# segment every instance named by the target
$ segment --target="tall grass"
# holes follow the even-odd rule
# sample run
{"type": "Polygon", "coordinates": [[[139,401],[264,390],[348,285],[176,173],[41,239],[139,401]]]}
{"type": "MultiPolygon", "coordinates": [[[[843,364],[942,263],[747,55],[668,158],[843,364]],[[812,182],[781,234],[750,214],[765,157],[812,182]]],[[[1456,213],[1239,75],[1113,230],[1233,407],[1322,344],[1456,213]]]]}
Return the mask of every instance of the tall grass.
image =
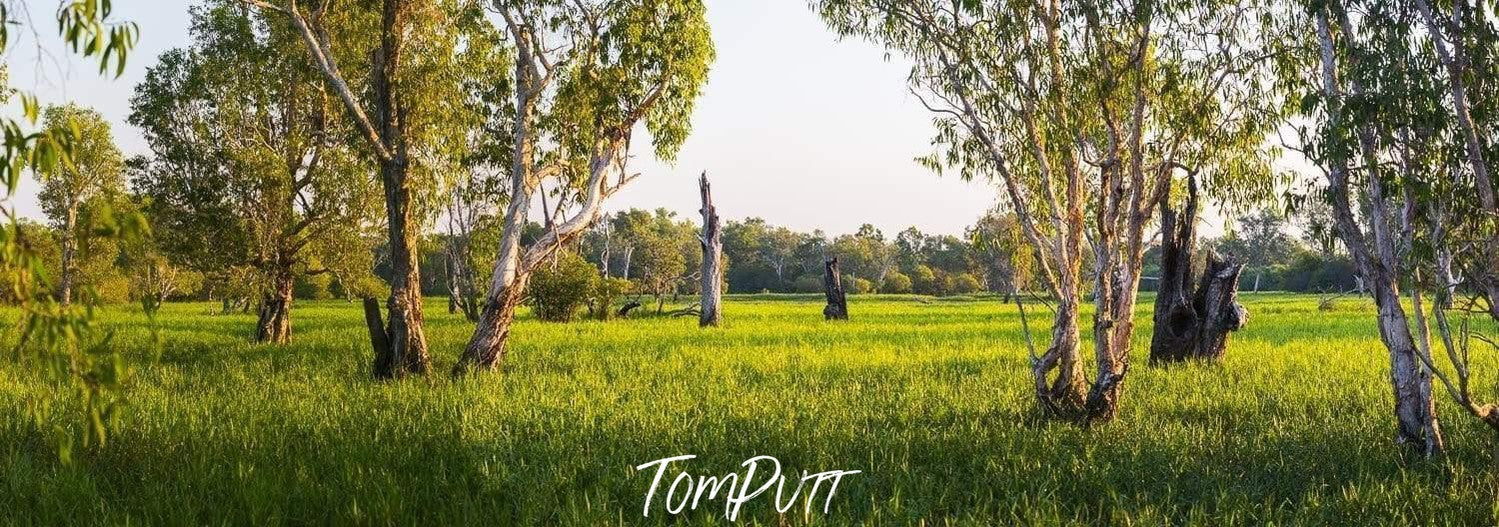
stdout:
{"type": "MultiPolygon", "coordinates": [[[[768,496],[745,505],[741,520],[762,524],[1386,524],[1493,524],[1498,518],[1491,435],[1444,399],[1440,408],[1451,452],[1437,461],[1406,460],[1394,445],[1387,361],[1368,301],[1344,300],[1336,311],[1319,311],[1313,297],[1247,294],[1251,325],[1233,337],[1225,363],[1156,369],[1145,366],[1150,328],[1144,301],[1121,416],[1111,424],[1089,428],[1040,420],[1033,413],[1024,347],[1014,306],[992,300],[940,301],[910,297],[853,297],[850,323],[826,323],[817,300],[776,297],[729,298],[725,329],[699,330],[693,317],[551,324],[525,318],[516,327],[505,373],[456,381],[441,375],[383,383],[369,380],[369,355],[358,307],[340,302],[299,302],[294,313],[294,344],[284,348],[250,344],[251,315],[218,316],[208,304],[169,304],[158,317],[165,348],[155,360],[138,309],[112,309],[104,317],[141,368],[131,387],[128,424],[105,447],[77,453],[73,464],[62,466],[28,412],[34,398],[68,403],[13,361],[0,366],[0,523],[263,524],[267,523],[569,525],[664,523],[725,524],[722,501],[673,518],[658,507],[640,517],[651,474],[631,467],[670,455],[697,454],[683,466],[694,473],[725,474],[753,455],[775,455],[789,471],[862,470],[842,481],[829,513],[775,515],[768,496]]],[[[438,372],[449,368],[472,328],[435,301],[428,306],[428,331],[438,372]]],[[[1476,393],[1496,395],[1499,361],[1485,354],[1476,393]]],[[[1032,328],[1047,326],[1045,309],[1033,309],[1032,328]]]]}

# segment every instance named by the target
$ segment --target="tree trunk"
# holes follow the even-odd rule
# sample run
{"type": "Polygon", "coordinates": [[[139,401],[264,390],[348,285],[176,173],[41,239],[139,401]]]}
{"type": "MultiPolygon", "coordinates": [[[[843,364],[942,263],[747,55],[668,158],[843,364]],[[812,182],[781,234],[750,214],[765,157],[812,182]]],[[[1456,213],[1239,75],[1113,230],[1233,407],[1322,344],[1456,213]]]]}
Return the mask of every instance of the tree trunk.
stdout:
{"type": "Polygon", "coordinates": [[[825,262],[824,284],[825,294],[827,304],[823,312],[826,320],[848,320],[848,315],[845,292],[841,280],[838,258],[836,256],[825,262]]]}
{"type": "Polygon", "coordinates": [[[1082,364],[1079,358],[1080,335],[1078,305],[1075,297],[1059,299],[1053,322],[1051,344],[1041,357],[1031,357],[1031,369],[1038,402],[1044,413],[1054,417],[1072,418],[1078,416],[1085,402],[1086,390],[1082,372],[1082,364]],[[1047,379],[1054,368],[1057,372],[1055,379],[1047,379]]]}
{"type": "Polygon", "coordinates": [[[294,281],[291,269],[287,266],[274,270],[271,287],[263,296],[260,308],[256,336],[256,342],[282,345],[291,343],[291,312],[293,297],[292,293],[294,281]]]}
{"type": "Polygon", "coordinates": [[[1162,256],[1160,287],[1155,303],[1154,330],[1150,352],[1150,363],[1158,365],[1194,359],[1220,360],[1225,352],[1229,332],[1239,330],[1247,321],[1247,312],[1236,300],[1238,279],[1244,266],[1227,263],[1211,252],[1195,293],[1191,288],[1191,269],[1196,241],[1196,218],[1197,196],[1194,179],[1189,185],[1189,200],[1180,215],[1161,202],[1162,256]]]}
{"type": "Polygon", "coordinates": [[[418,254],[414,233],[410,230],[412,226],[410,189],[407,180],[407,166],[404,159],[382,164],[383,181],[385,185],[391,255],[391,293],[387,302],[388,316],[383,332],[387,344],[381,357],[376,341],[371,344],[376,348],[375,375],[380,378],[394,378],[409,374],[424,374],[429,370],[430,364],[424,332],[418,254]]]}
{"type": "MultiPolygon", "coordinates": [[[[378,139],[386,154],[381,160],[380,168],[386,206],[391,257],[391,293],[387,304],[388,319],[383,330],[386,346],[382,351],[378,339],[371,339],[376,352],[374,375],[380,378],[392,378],[410,374],[425,374],[431,367],[424,333],[419,258],[412,207],[412,185],[408,178],[408,149],[405,125],[406,110],[396,92],[396,83],[404,46],[405,17],[410,6],[401,0],[382,1],[381,41],[373,62],[372,83],[378,139]]],[[[380,328],[370,327],[372,335],[380,328]]]]}
{"type": "Polygon", "coordinates": [[[720,219],[712,202],[709,182],[704,171],[700,179],[700,190],[702,206],[701,213],[703,217],[703,231],[700,240],[703,256],[701,271],[700,327],[719,326],[722,318],[721,311],[722,284],[723,280],[722,255],[723,250],[720,227],[720,219]]]}
{"type": "Polygon", "coordinates": [[[67,307],[71,305],[76,272],[74,260],[75,260],[77,243],[76,229],[78,204],[71,202],[66,214],[65,223],[62,230],[61,257],[61,274],[59,286],[59,295],[62,306],[67,307]]]}
{"type": "Polygon", "coordinates": [[[496,369],[503,363],[507,350],[508,336],[515,317],[516,311],[523,298],[523,293],[529,278],[529,274],[519,275],[508,285],[487,299],[473,335],[463,354],[453,371],[453,375],[463,375],[475,370],[488,371],[496,369]]]}
{"type": "Polygon", "coordinates": [[[1154,310],[1154,330],[1150,352],[1151,364],[1181,361],[1192,355],[1200,325],[1197,313],[1190,300],[1193,249],[1196,244],[1196,185],[1190,188],[1188,201],[1180,215],[1169,207],[1164,199],[1161,203],[1161,273],[1154,310]]]}
{"type": "Polygon", "coordinates": [[[1226,350],[1229,333],[1241,329],[1247,324],[1248,316],[1246,308],[1237,302],[1238,281],[1244,267],[1220,259],[1216,254],[1209,252],[1206,265],[1193,302],[1200,323],[1192,356],[1203,360],[1221,360],[1226,350]]]}
{"type": "MultiPolygon", "coordinates": [[[[1345,244],[1369,289],[1373,292],[1379,315],[1378,323],[1381,339],[1389,352],[1397,429],[1396,442],[1430,457],[1441,451],[1443,444],[1432,397],[1430,373],[1424,370],[1400,300],[1396,276],[1401,268],[1395,254],[1394,240],[1388,231],[1389,216],[1384,202],[1383,185],[1378,177],[1368,180],[1368,220],[1373,236],[1372,243],[1364,234],[1350,199],[1351,189],[1347,159],[1335,158],[1326,173],[1330,188],[1331,209],[1338,236],[1345,244]]],[[[1329,101],[1328,114],[1329,126],[1335,129],[1345,123],[1340,111],[1343,95],[1338,80],[1329,12],[1339,14],[1340,35],[1351,40],[1352,28],[1344,10],[1325,6],[1317,13],[1316,28],[1319,41],[1324,97],[1329,101]]],[[[1358,150],[1366,166],[1377,164],[1376,136],[1369,126],[1348,122],[1357,132],[1358,150]]],[[[1351,97],[1363,97],[1365,92],[1357,79],[1350,81],[1351,97]]]]}

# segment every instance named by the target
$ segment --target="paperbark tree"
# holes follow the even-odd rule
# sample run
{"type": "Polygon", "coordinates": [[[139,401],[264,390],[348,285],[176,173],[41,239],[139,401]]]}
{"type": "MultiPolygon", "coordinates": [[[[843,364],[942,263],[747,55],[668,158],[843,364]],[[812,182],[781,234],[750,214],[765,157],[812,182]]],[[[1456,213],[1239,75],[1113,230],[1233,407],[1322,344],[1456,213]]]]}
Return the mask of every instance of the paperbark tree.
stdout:
{"type": "Polygon", "coordinates": [[[55,135],[74,134],[71,141],[72,154],[70,163],[49,166],[36,170],[36,176],[43,186],[38,197],[44,210],[60,233],[61,268],[57,297],[65,308],[72,303],[74,287],[78,277],[77,255],[80,236],[91,230],[79,225],[79,215],[86,202],[122,192],[124,184],[122,155],[113,140],[109,125],[98,112],[74,105],[50,106],[43,113],[44,133],[55,135]]]}
{"type": "MultiPolygon", "coordinates": [[[[1375,126],[1397,127],[1404,123],[1396,113],[1379,114],[1375,107],[1349,103],[1382,96],[1366,89],[1365,79],[1402,74],[1399,48],[1385,47],[1377,38],[1392,21],[1379,15],[1361,18],[1367,26],[1355,30],[1344,4],[1334,1],[1311,7],[1319,60],[1320,133],[1313,141],[1315,160],[1324,167],[1335,228],[1374,297],[1381,339],[1389,353],[1397,428],[1396,441],[1430,457],[1441,451],[1443,442],[1432,397],[1430,372],[1426,370],[1398,291],[1403,274],[1408,269],[1400,254],[1410,249],[1393,230],[1400,219],[1390,212],[1390,203],[1400,198],[1388,192],[1391,184],[1398,184],[1406,175],[1383,162],[1381,136],[1386,137],[1383,147],[1391,150],[1394,134],[1382,134],[1375,126]],[[1365,30],[1393,61],[1385,64],[1380,55],[1367,53],[1354,35],[1365,30]],[[1358,214],[1367,215],[1361,223],[1358,214]]],[[[1414,210],[1414,202],[1407,196],[1406,211],[1414,210]]]]}
{"type": "Polygon", "coordinates": [[[637,126],[643,123],[651,133],[657,158],[672,159],[688,132],[690,115],[714,55],[703,4],[697,0],[633,0],[620,2],[496,0],[495,5],[514,51],[513,91],[508,204],[499,251],[477,327],[453,373],[497,369],[503,362],[510,329],[532,271],[561,247],[580,237],[599,217],[603,202],[635,177],[626,173],[629,146],[637,126]],[[520,239],[534,196],[550,180],[555,181],[546,232],[525,247],[520,239]]]}
{"type": "Polygon", "coordinates": [[[938,152],[924,162],[931,169],[957,168],[963,178],[986,177],[996,180],[1038,256],[1040,278],[1057,301],[1050,348],[1031,360],[1037,404],[1049,415],[1082,420],[1108,420],[1117,413],[1123,380],[1128,373],[1134,309],[1143,261],[1145,229],[1178,170],[1210,174],[1211,189],[1228,199],[1259,197],[1270,192],[1269,161],[1262,140],[1272,122],[1274,88],[1259,76],[1266,59],[1277,53],[1258,27],[1268,13],[1263,5],[1232,2],[1165,3],[1148,0],[1066,7],[1058,0],[1019,3],[870,0],[820,0],[812,5],[840,34],[864,36],[910,57],[915,64],[910,79],[912,92],[936,115],[938,152]],[[1092,248],[1095,312],[1093,324],[1096,375],[1086,381],[1079,346],[1079,314],[1085,288],[1081,268],[1084,248],[1092,248]]]}
{"type": "Polygon", "coordinates": [[[720,219],[717,210],[712,201],[710,186],[705,171],[700,178],[700,186],[702,229],[699,240],[702,250],[699,327],[719,326],[722,321],[723,253],[723,245],[720,219]]]}
{"type": "MultiPolygon", "coordinates": [[[[292,340],[292,287],[298,278],[328,272],[341,259],[328,249],[358,236],[354,227],[368,222],[375,209],[372,190],[353,150],[335,139],[346,131],[336,126],[330,114],[337,111],[319,76],[301,57],[299,37],[281,17],[247,17],[238,1],[221,0],[193,10],[192,45],[165,52],[136,89],[129,121],[144,130],[152,155],[137,162],[133,175],[136,189],[150,198],[147,209],[166,233],[163,245],[174,258],[205,270],[220,271],[232,266],[248,266],[257,270],[259,316],[253,333],[258,342],[284,344],[292,340]],[[203,244],[210,237],[218,243],[203,244]]],[[[356,242],[352,252],[369,251],[356,242]]]]}

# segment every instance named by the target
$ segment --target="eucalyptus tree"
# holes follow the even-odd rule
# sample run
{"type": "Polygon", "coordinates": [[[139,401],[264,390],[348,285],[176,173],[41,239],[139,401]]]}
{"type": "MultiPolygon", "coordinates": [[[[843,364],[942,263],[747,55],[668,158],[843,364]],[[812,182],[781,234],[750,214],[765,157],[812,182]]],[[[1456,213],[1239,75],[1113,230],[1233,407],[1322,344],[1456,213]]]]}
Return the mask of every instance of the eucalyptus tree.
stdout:
{"type": "Polygon", "coordinates": [[[124,187],[124,161],[113,139],[109,125],[97,111],[72,104],[48,107],[43,113],[43,126],[50,135],[70,135],[71,156],[69,162],[37,167],[36,177],[43,184],[38,198],[44,210],[60,233],[61,259],[61,274],[58,286],[60,302],[66,307],[72,303],[74,285],[78,277],[77,255],[80,238],[89,235],[90,226],[79,224],[79,215],[86,202],[117,197],[124,187]]]}
{"type": "Polygon", "coordinates": [[[453,372],[497,369],[503,361],[511,325],[531,273],[562,246],[577,239],[599,218],[603,202],[635,177],[626,170],[630,147],[638,125],[649,131],[655,156],[670,161],[690,132],[690,117],[715,54],[701,0],[494,0],[494,5],[514,52],[514,73],[507,81],[513,88],[509,186],[502,241],[477,328],[453,372]],[[530,244],[521,243],[533,198],[541,195],[545,232],[530,244]]]}
{"type": "Polygon", "coordinates": [[[471,107],[464,83],[466,70],[484,71],[467,61],[488,58],[483,45],[490,39],[474,37],[477,5],[452,1],[383,0],[373,3],[340,5],[329,2],[286,0],[240,0],[244,3],[283,16],[301,42],[299,55],[307,58],[323,79],[326,91],[342,105],[342,119],[361,146],[376,162],[383,192],[390,267],[390,294],[384,321],[377,300],[365,298],[365,315],[375,356],[373,372],[380,379],[428,372],[430,363],[423,319],[418,241],[424,220],[435,213],[441,172],[452,169],[456,145],[465,145],[470,129],[464,117],[471,107]],[[346,76],[344,70],[368,70],[368,75],[346,76]]]}
{"type": "Polygon", "coordinates": [[[1307,5],[1299,15],[1303,27],[1311,27],[1308,49],[1315,49],[1313,74],[1291,69],[1290,77],[1312,88],[1300,107],[1310,123],[1299,130],[1304,153],[1325,173],[1325,193],[1335,230],[1375,298],[1381,340],[1389,353],[1391,382],[1397,426],[1396,441],[1428,456],[1444,448],[1433,399],[1428,340],[1422,307],[1420,268],[1431,262],[1440,293],[1454,283],[1439,263],[1450,258],[1461,237],[1443,217],[1455,211],[1477,212],[1482,205],[1470,202],[1475,180],[1456,177],[1463,162],[1453,152],[1462,152],[1465,141],[1450,109],[1442,103],[1439,61],[1414,36],[1420,9],[1410,2],[1334,1],[1307,5]],[[1401,298],[1401,283],[1409,283],[1421,336],[1413,333],[1410,318],[1401,298]]]}
{"type": "MultiPolygon", "coordinates": [[[[1493,6],[1466,0],[1451,0],[1451,13],[1444,12],[1427,0],[1414,0],[1413,4],[1428,32],[1430,42],[1441,67],[1450,105],[1450,115],[1460,138],[1461,152],[1468,168],[1463,175],[1470,177],[1480,206],[1477,211],[1480,215],[1499,220],[1499,202],[1495,196],[1496,189],[1489,171],[1489,160],[1499,153],[1485,131],[1492,130],[1495,110],[1491,101],[1495,93],[1493,76],[1496,72],[1494,50],[1499,37],[1495,27],[1493,6]]],[[[1499,321],[1499,233],[1490,232],[1487,241],[1478,248],[1485,257],[1476,270],[1482,270],[1474,279],[1487,297],[1490,317],[1499,321]]]]}
{"type": "Polygon", "coordinates": [[[326,248],[343,246],[340,237],[358,237],[348,227],[365,224],[375,208],[375,190],[366,181],[359,153],[338,139],[346,133],[331,114],[336,110],[316,71],[298,57],[299,36],[281,17],[247,16],[234,0],[221,0],[193,9],[192,47],[167,52],[137,88],[131,122],[145,131],[155,159],[138,171],[136,187],[150,194],[153,206],[168,221],[194,235],[186,244],[221,254],[234,249],[242,250],[234,264],[253,266],[260,273],[261,297],[255,340],[283,345],[290,341],[293,286],[298,277],[329,272],[324,263],[335,263],[326,248]],[[226,221],[237,224],[225,231],[225,240],[245,242],[243,246],[207,244],[204,240],[221,235],[197,227],[220,228],[226,221]],[[227,213],[228,217],[194,217],[227,213]]]}
{"type": "Polygon", "coordinates": [[[1050,347],[1041,356],[1032,356],[1032,375],[1039,404],[1047,414],[1090,420],[1110,419],[1117,412],[1122,384],[1128,372],[1134,310],[1148,226],[1156,203],[1168,198],[1176,173],[1201,173],[1224,197],[1245,198],[1270,191],[1269,158],[1262,138],[1276,120],[1266,117],[1275,108],[1270,85],[1261,74],[1277,43],[1261,30],[1276,20],[1272,8],[1259,1],[1162,2],[1146,0],[1120,2],[881,0],[814,0],[812,5],[840,35],[864,37],[911,59],[910,91],[935,115],[937,152],[923,161],[932,170],[955,169],[965,178],[988,177],[996,180],[1038,256],[1039,275],[1057,301],[1050,347]],[[1093,251],[1095,377],[1085,381],[1079,347],[1084,250],[1093,251]]]}

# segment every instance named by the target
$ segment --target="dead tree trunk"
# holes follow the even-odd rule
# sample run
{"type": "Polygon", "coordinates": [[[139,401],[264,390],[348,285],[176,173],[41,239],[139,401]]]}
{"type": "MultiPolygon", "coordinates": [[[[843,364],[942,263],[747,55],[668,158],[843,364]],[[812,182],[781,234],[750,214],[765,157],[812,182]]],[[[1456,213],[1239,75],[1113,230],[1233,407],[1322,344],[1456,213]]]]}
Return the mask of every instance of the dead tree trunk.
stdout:
{"type": "Polygon", "coordinates": [[[704,171],[700,179],[700,192],[702,205],[703,231],[699,241],[702,248],[700,318],[700,327],[719,326],[722,320],[721,307],[723,269],[722,264],[722,242],[720,226],[720,219],[712,202],[710,186],[704,171]]]}
{"type": "Polygon", "coordinates": [[[825,262],[824,286],[827,305],[823,311],[826,320],[848,320],[848,315],[845,291],[841,282],[841,278],[838,259],[836,256],[825,262]]]}
{"type": "Polygon", "coordinates": [[[288,344],[291,339],[291,326],[290,322],[292,302],[293,278],[290,268],[275,269],[270,290],[266,291],[261,303],[257,325],[256,341],[261,343],[288,344]]]}
{"type": "Polygon", "coordinates": [[[1158,295],[1155,302],[1154,327],[1150,356],[1151,364],[1175,363],[1191,359],[1220,360],[1225,351],[1229,332],[1242,328],[1248,317],[1243,305],[1236,303],[1238,282],[1243,266],[1226,262],[1209,252],[1207,265],[1194,292],[1192,288],[1192,263],[1196,239],[1197,190],[1195,180],[1189,179],[1188,201],[1180,213],[1171,209],[1163,200],[1160,206],[1162,219],[1162,273],[1158,295]]]}

